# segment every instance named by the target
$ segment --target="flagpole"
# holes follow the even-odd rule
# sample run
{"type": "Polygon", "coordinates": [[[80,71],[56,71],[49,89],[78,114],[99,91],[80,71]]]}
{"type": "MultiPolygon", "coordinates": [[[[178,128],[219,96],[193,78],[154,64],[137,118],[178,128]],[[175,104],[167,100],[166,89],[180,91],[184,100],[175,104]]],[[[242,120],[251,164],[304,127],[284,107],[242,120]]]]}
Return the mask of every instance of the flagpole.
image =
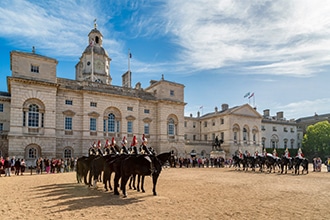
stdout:
{"type": "Polygon", "coordinates": [[[93,45],[94,47],[93,43],[94,44],[92,39],[91,51],[92,49],[92,65],[91,66],[92,70],[91,77],[92,83],[94,80],[94,64],[93,49],[93,45]]]}
{"type": "Polygon", "coordinates": [[[128,71],[130,71],[130,58],[131,56],[130,49],[128,49],[128,71]]]}

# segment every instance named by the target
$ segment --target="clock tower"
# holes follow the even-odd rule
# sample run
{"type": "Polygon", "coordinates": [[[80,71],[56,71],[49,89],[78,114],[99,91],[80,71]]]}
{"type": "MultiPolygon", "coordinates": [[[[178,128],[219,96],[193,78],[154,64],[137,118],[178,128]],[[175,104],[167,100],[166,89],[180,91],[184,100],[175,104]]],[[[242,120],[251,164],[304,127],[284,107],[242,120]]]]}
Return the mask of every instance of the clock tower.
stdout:
{"type": "Polygon", "coordinates": [[[88,35],[88,45],[80,58],[80,61],[75,65],[76,71],[76,81],[88,81],[97,82],[105,84],[111,85],[112,79],[110,73],[110,65],[111,59],[102,45],[103,41],[103,36],[99,30],[97,29],[96,20],[94,20],[94,29],[92,29],[88,35]]]}

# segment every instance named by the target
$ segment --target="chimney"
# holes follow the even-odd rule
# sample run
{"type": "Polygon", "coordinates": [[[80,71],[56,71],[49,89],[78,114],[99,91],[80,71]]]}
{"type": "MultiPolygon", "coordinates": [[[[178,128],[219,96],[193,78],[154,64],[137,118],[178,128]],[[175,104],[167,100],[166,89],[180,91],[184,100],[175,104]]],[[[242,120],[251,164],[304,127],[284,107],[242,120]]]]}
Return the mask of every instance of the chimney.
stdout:
{"type": "Polygon", "coordinates": [[[222,106],[222,111],[228,110],[229,106],[228,104],[222,104],[221,108],[222,106]]]}
{"type": "Polygon", "coordinates": [[[200,116],[200,112],[198,110],[197,115],[198,119],[200,116]]]}
{"type": "Polygon", "coordinates": [[[218,108],[216,106],[215,108],[215,113],[219,112],[218,111],[218,108]]]}
{"type": "Polygon", "coordinates": [[[279,112],[277,112],[277,119],[283,119],[284,117],[283,111],[279,112]]]}
{"type": "Polygon", "coordinates": [[[268,109],[263,110],[264,114],[262,115],[265,117],[269,117],[270,115],[270,110],[268,109]]]}
{"type": "Polygon", "coordinates": [[[193,117],[193,114],[190,114],[190,117],[193,117]]]}

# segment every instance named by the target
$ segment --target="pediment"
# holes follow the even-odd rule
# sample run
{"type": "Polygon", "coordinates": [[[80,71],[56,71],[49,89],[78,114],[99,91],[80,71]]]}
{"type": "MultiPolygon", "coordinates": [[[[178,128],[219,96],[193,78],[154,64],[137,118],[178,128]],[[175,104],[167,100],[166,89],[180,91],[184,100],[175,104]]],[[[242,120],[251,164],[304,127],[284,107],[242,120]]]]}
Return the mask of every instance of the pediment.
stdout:
{"type": "Polygon", "coordinates": [[[243,105],[239,107],[234,109],[230,114],[233,115],[246,116],[251,117],[262,118],[262,116],[253,108],[248,104],[244,104],[246,105],[243,105]]]}
{"type": "Polygon", "coordinates": [[[76,113],[71,110],[66,110],[62,112],[64,115],[69,116],[74,116],[76,113]]]}
{"type": "Polygon", "coordinates": [[[96,118],[100,116],[100,114],[94,111],[89,113],[88,112],[88,116],[96,118]]]}

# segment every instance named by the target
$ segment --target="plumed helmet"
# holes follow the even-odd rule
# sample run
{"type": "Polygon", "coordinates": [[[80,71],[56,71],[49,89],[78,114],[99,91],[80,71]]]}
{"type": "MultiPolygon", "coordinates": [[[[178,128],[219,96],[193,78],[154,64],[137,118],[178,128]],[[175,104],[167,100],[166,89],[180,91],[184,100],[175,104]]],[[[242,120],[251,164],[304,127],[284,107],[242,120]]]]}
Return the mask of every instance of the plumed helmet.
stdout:
{"type": "Polygon", "coordinates": [[[111,144],[114,145],[116,144],[115,138],[113,137],[112,136],[112,140],[111,144]]]}
{"type": "Polygon", "coordinates": [[[105,145],[105,147],[108,147],[109,145],[109,140],[107,138],[105,145]]]}
{"type": "Polygon", "coordinates": [[[101,143],[99,139],[98,142],[97,146],[100,147],[101,147],[101,143]]]}
{"type": "Polygon", "coordinates": [[[126,145],[127,143],[127,141],[126,136],[124,136],[121,142],[122,145],[126,145]]]}
{"type": "Polygon", "coordinates": [[[131,146],[134,146],[138,144],[136,137],[137,136],[133,136],[133,140],[132,141],[131,146]]]}
{"type": "Polygon", "coordinates": [[[92,146],[95,147],[96,147],[96,145],[95,140],[92,146]]]}
{"type": "Polygon", "coordinates": [[[142,142],[146,142],[145,143],[148,141],[144,134],[143,133],[141,140],[142,138],[142,142]]]}

